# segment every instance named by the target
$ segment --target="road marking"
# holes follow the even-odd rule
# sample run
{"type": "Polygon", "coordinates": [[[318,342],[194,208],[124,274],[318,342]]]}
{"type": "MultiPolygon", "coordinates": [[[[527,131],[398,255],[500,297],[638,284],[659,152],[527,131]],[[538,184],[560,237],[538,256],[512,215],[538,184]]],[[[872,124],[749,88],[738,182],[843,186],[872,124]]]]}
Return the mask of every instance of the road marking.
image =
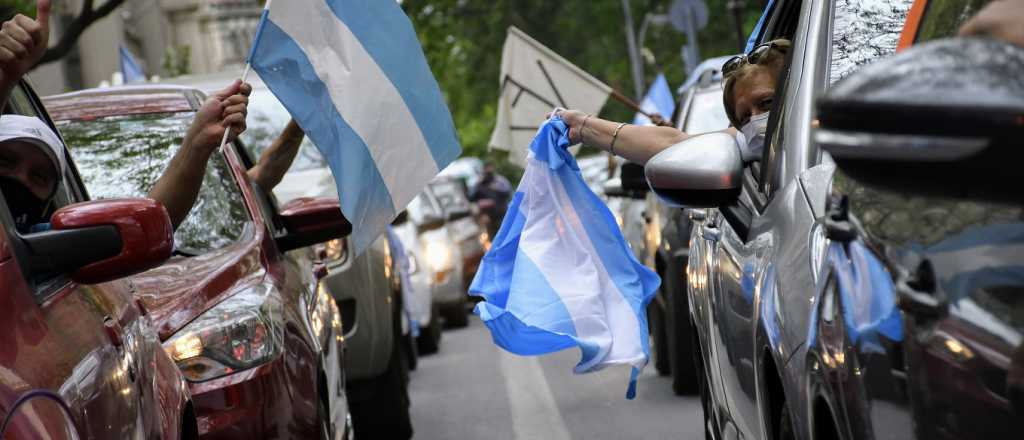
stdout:
{"type": "Polygon", "coordinates": [[[572,440],[541,367],[536,357],[527,357],[514,355],[499,349],[499,362],[505,383],[510,406],[513,428],[516,440],[572,440]]]}

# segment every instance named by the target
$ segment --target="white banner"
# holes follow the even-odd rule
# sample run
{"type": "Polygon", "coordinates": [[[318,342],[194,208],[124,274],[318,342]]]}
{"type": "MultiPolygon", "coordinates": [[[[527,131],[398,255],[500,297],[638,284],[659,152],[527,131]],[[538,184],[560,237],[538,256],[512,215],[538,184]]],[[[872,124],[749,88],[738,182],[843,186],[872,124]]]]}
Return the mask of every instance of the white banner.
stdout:
{"type": "Polygon", "coordinates": [[[511,162],[525,167],[527,149],[546,115],[556,107],[578,110],[593,114],[599,113],[611,92],[611,88],[514,27],[509,27],[503,50],[500,80],[501,91],[499,99],[496,125],[489,142],[489,148],[508,151],[511,162]]]}

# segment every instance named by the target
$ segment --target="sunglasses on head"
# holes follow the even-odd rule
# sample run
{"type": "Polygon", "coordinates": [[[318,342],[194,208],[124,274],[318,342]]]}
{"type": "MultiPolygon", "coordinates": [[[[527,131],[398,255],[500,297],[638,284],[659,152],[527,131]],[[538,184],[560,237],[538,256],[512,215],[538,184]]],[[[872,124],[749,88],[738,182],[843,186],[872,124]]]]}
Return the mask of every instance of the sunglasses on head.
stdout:
{"type": "Polygon", "coordinates": [[[728,76],[736,72],[742,66],[746,64],[758,64],[770,50],[775,49],[783,53],[787,51],[790,45],[788,41],[773,40],[755,46],[751,51],[746,54],[738,55],[733,57],[724,63],[722,70],[723,76],[728,76]]]}

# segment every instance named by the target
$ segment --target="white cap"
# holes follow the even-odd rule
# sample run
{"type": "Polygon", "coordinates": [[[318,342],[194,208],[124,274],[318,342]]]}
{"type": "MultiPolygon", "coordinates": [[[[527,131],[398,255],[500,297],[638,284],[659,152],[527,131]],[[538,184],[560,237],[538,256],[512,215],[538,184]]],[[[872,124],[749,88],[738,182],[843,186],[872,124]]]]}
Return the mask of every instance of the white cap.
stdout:
{"type": "Polygon", "coordinates": [[[53,130],[43,121],[36,117],[9,114],[5,114],[0,117],[0,143],[11,141],[22,141],[39,147],[53,162],[57,170],[57,182],[61,181],[67,167],[66,162],[65,148],[63,143],[53,130]]]}

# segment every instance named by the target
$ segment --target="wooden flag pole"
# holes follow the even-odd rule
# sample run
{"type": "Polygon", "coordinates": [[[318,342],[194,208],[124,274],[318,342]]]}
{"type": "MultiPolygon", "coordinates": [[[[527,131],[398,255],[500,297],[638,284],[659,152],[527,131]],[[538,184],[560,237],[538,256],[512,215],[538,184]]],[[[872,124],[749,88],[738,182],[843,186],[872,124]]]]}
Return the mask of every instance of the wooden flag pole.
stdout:
{"type": "Polygon", "coordinates": [[[657,115],[646,112],[634,101],[627,96],[612,88],[611,96],[631,109],[644,115],[657,125],[662,126],[674,126],[673,122],[670,120],[673,115],[657,115]]]}

